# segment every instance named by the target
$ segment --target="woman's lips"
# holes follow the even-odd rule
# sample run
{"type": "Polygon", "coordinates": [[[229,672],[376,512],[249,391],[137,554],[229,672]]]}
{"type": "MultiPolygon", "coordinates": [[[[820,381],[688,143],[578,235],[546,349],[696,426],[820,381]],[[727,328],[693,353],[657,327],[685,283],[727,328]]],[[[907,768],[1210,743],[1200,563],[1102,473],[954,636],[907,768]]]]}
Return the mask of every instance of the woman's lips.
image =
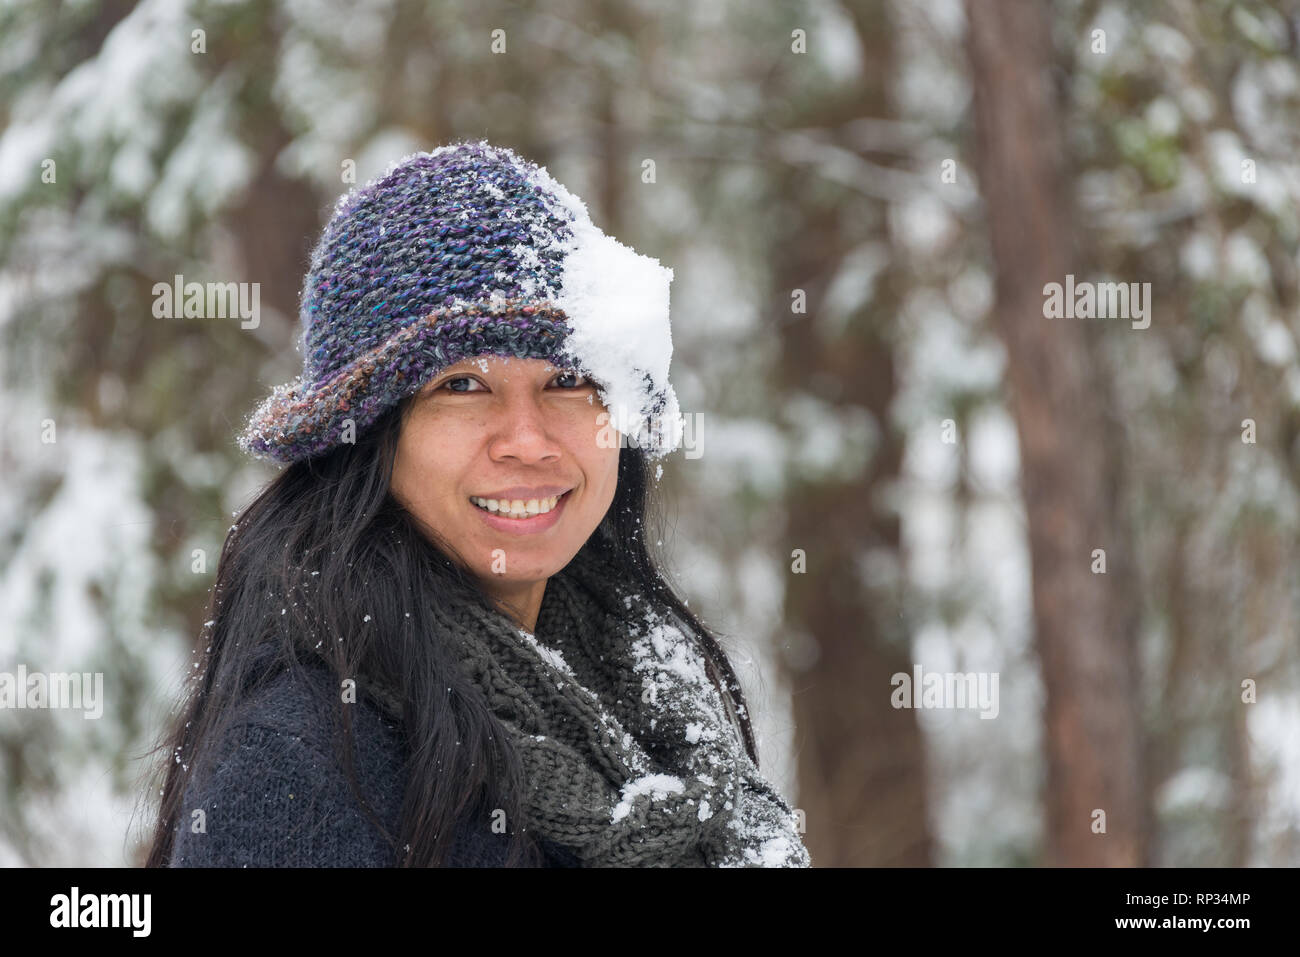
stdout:
{"type": "Polygon", "coordinates": [[[530,534],[544,531],[554,525],[559,519],[561,512],[565,509],[572,490],[562,495],[550,511],[526,518],[519,519],[503,517],[492,513],[470,502],[469,506],[493,529],[512,534],[530,534]]]}

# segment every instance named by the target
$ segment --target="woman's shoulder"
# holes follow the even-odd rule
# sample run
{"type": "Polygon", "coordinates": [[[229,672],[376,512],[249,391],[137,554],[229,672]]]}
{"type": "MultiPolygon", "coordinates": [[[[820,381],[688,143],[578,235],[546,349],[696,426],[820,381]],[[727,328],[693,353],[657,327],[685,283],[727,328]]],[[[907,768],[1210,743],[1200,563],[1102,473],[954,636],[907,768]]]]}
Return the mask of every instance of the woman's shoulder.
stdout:
{"type": "Polygon", "coordinates": [[[355,679],[351,681],[338,677],[325,662],[306,660],[293,667],[280,663],[269,665],[256,686],[245,695],[232,714],[231,725],[249,725],[296,734],[318,748],[332,748],[340,718],[346,709],[351,715],[353,728],[359,742],[364,738],[370,743],[379,745],[383,755],[394,756],[401,743],[400,723],[364,691],[358,692],[355,679]]]}
{"type": "Polygon", "coordinates": [[[354,737],[353,767],[358,787],[390,835],[396,833],[404,787],[403,750],[399,728],[363,699],[346,706],[333,675],[323,664],[285,670],[266,679],[237,704],[220,742],[203,768],[197,767],[186,787],[172,858],[172,866],[389,866],[395,859],[394,849],[357,802],[335,743],[336,711],[351,706],[354,737]]]}
{"type": "MultiPolygon", "coordinates": [[[[206,770],[196,768],[186,788],[170,862],[175,867],[386,867],[396,864],[396,850],[359,806],[335,746],[336,718],[342,706],[350,709],[354,734],[353,765],[358,787],[390,835],[397,837],[406,781],[406,744],[399,724],[363,693],[346,705],[343,684],[323,662],[307,662],[300,668],[278,667],[240,700],[206,770]]],[[[499,867],[506,861],[505,837],[468,824],[457,836],[450,867],[499,867]]],[[[542,840],[545,867],[580,867],[571,850],[542,840]]]]}

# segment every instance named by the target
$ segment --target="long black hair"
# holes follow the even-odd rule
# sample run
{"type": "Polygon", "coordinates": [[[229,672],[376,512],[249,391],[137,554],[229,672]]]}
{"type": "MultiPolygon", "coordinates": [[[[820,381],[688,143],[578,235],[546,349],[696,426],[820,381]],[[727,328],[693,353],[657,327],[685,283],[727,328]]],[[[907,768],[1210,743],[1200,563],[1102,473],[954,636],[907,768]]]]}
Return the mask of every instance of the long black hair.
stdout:
{"type": "MultiPolygon", "coordinates": [[[[361,793],[354,770],[351,710],[337,693],[337,747],[358,804],[393,847],[396,866],[441,866],[449,849],[439,835],[452,835],[465,815],[504,809],[506,822],[521,821],[522,768],[495,716],[441,643],[427,638],[438,633],[430,612],[433,602],[474,602],[503,611],[446,544],[422,534],[412,515],[389,493],[398,436],[415,395],[392,407],[355,441],[284,468],[238,516],[224,543],[200,641],[203,647],[182,706],[154,749],[162,755],[150,793],[162,795],[145,866],[168,866],[187,782],[211,760],[239,700],[284,668],[300,668],[305,638],[340,678],[370,676],[401,693],[405,739],[422,745],[408,750],[408,775],[397,835],[390,834],[361,793]],[[363,607],[370,620],[357,620],[363,607]]],[[[626,581],[657,599],[688,624],[741,733],[749,758],[758,763],[752,727],[737,676],[717,639],[675,593],[647,549],[650,467],[645,450],[631,443],[620,448],[616,492],[609,511],[583,548],[596,550],[626,581]]],[[[541,852],[530,831],[511,829],[507,865],[540,864],[541,852]]]]}

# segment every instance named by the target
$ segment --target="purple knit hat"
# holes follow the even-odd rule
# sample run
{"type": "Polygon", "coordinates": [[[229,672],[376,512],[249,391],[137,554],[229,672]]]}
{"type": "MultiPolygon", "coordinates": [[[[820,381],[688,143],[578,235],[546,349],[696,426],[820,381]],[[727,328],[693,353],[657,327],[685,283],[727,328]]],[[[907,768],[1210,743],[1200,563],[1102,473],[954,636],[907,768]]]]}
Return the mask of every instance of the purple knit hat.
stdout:
{"type": "Polygon", "coordinates": [[[385,411],[460,359],[483,355],[541,358],[591,377],[610,414],[610,424],[657,456],[674,450],[680,439],[680,411],[667,375],[671,349],[667,300],[672,271],[616,242],[592,224],[584,204],[538,166],[505,149],[480,142],[459,142],[400,159],[381,177],[341,197],[312,254],[301,297],[303,374],[265,397],[236,441],[245,453],[284,464],[315,456],[352,440],[385,411]]]}

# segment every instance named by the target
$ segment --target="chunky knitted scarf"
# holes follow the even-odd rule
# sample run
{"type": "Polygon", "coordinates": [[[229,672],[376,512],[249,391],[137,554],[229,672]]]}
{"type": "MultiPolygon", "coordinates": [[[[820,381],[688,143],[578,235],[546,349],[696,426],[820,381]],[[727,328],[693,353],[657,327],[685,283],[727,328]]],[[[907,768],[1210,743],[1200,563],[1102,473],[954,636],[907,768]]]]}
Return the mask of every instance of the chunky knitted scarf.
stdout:
{"type": "Polygon", "coordinates": [[[792,809],[750,760],[723,697],[706,672],[704,655],[687,636],[689,628],[679,617],[615,582],[614,576],[584,549],[564,570],[548,580],[534,635],[498,614],[479,608],[438,611],[445,635],[455,641],[460,662],[504,726],[532,786],[523,797],[529,828],[572,849],[585,866],[709,866],[810,867],[792,809]]]}

